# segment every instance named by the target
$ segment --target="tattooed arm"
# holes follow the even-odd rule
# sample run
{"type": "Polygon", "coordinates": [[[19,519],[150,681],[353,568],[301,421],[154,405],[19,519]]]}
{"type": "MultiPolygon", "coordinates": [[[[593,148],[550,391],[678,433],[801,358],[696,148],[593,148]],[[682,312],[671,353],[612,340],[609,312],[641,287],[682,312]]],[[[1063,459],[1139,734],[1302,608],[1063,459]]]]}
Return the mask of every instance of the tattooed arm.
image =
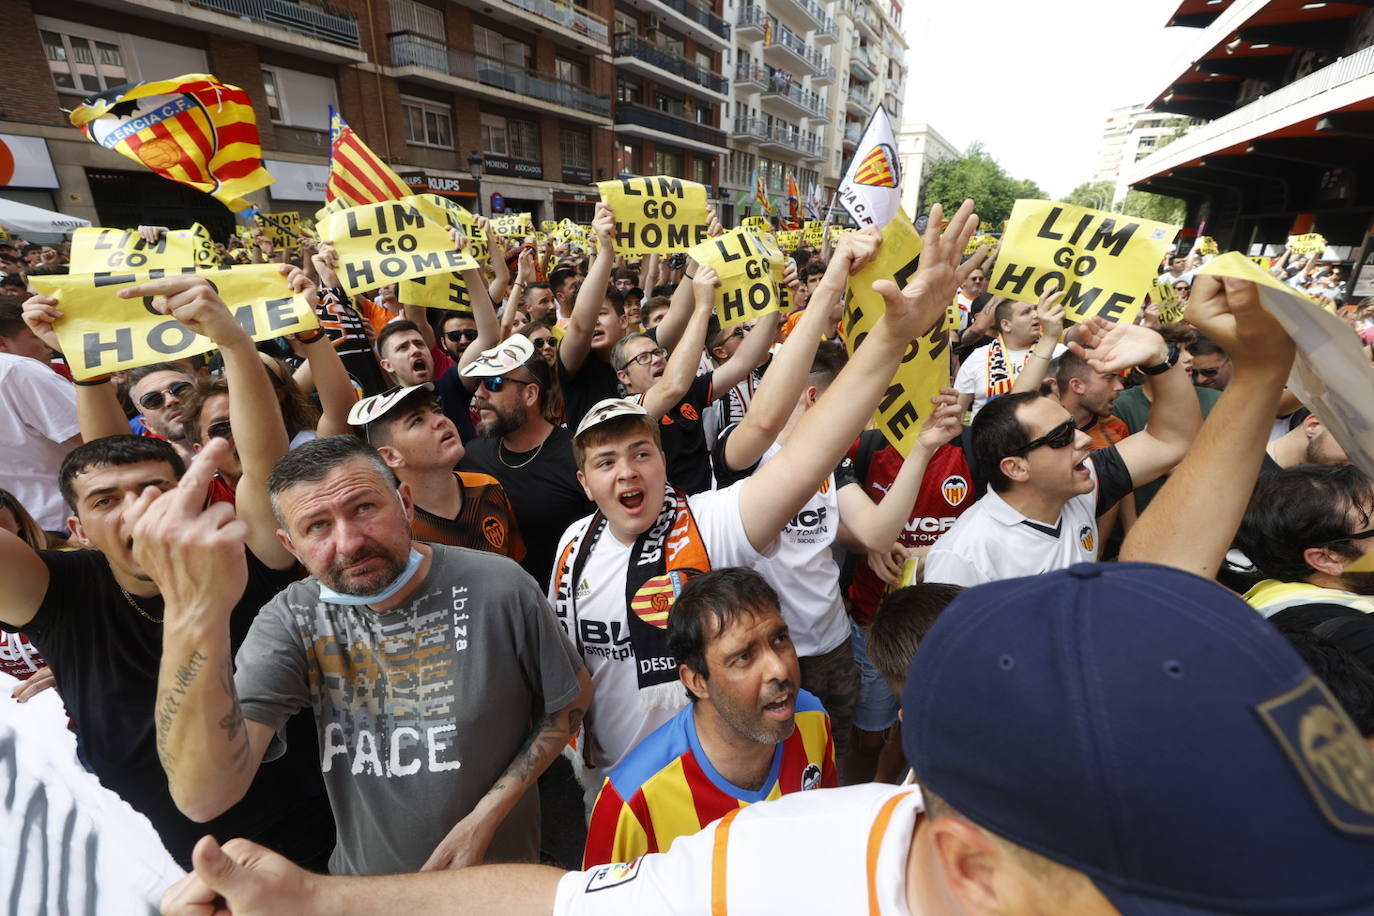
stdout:
{"type": "Polygon", "coordinates": [[[227,440],[212,440],[175,488],[164,493],[149,487],[129,509],[136,560],[159,586],[165,607],[163,651],[159,670],[155,717],[158,753],[176,806],[191,819],[202,822],[216,817],[243,797],[274,733],[267,725],[245,720],[232,684],[228,619],[248,580],[244,544],[247,527],[226,503],[203,504],[210,480],[228,451],[227,440]]]}
{"type": "Polygon", "coordinates": [[[580,727],[591,697],[591,681],[584,668],[578,671],[579,696],[568,705],[545,716],[501,776],[466,817],[448,833],[420,871],[461,868],[481,862],[496,830],[510,811],[556,757],[580,727]]]}

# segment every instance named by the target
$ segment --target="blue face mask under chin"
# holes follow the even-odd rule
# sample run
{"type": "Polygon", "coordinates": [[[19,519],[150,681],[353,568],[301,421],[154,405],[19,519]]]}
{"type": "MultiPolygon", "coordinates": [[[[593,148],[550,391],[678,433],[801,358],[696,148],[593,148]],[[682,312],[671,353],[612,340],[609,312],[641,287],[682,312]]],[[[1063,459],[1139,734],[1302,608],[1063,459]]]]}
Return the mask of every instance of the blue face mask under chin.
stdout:
{"type": "Polygon", "coordinates": [[[417,571],[424,559],[422,554],[412,545],[406,566],[390,584],[377,593],[368,595],[356,595],[339,593],[321,583],[320,588],[320,598],[325,603],[354,606],[382,603],[395,595],[407,584],[417,571]]]}

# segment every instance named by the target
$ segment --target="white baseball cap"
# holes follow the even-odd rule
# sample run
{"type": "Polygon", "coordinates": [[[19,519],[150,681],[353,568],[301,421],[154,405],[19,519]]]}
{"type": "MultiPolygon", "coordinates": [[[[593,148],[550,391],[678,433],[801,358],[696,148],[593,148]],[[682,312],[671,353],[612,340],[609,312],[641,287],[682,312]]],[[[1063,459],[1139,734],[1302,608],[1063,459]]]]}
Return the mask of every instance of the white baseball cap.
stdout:
{"type": "Polygon", "coordinates": [[[477,378],[502,376],[525,365],[535,354],[535,348],[529,339],[522,334],[515,333],[495,346],[484,351],[472,362],[462,369],[460,374],[467,378],[477,378]]]}
{"type": "Polygon", "coordinates": [[[592,428],[610,420],[623,416],[633,416],[648,417],[647,410],[633,398],[608,398],[597,402],[584,416],[577,428],[574,437],[576,439],[592,428]]]}
{"type": "Polygon", "coordinates": [[[347,421],[351,426],[364,427],[380,418],[412,393],[420,389],[434,391],[434,383],[427,382],[416,385],[393,388],[381,394],[362,399],[353,405],[348,414],[347,421]]]}

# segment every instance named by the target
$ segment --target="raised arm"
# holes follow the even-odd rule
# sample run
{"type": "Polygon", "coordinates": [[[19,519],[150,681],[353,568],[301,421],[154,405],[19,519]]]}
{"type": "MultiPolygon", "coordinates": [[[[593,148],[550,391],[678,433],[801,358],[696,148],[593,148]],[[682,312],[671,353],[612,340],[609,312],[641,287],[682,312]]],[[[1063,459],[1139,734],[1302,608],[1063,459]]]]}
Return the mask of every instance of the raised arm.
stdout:
{"type": "Polygon", "coordinates": [[[673,350],[663,373],[643,396],[642,403],[649,416],[658,419],[682,401],[696,376],[696,371],[700,364],[705,335],[714,306],[715,288],[719,282],[714,270],[707,267],[700,267],[696,282],[682,285],[694,289],[694,311],[680,342],[673,350]]]}
{"type": "Polygon", "coordinates": [[[867,263],[876,252],[880,237],[875,233],[860,232],[845,235],[828,265],[826,273],[813,294],[812,301],[774,358],[743,419],[726,440],[724,455],[729,470],[742,471],[755,465],[785,428],[806,385],[821,337],[831,328],[827,316],[845,292],[854,263],[867,263]]]}
{"type": "MultiPolygon", "coordinates": [[[[1200,405],[1192,385],[1181,365],[1176,363],[1160,374],[1145,376],[1151,403],[1147,427],[1121,441],[1116,447],[1128,470],[1135,486],[1147,483],[1170,471],[1185,455],[1202,424],[1200,405]]],[[[1168,346],[1157,332],[1139,325],[1109,324],[1098,317],[1078,325],[1077,339],[1067,345],[1097,372],[1115,372],[1134,367],[1146,368],[1163,364],[1168,357],[1168,346]]]]}
{"type": "MultiPolygon", "coordinates": [[[[287,569],[296,561],[275,536],[277,527],[267,495],[267,478],[275,464],[288,451],[289,441],[272,384],[251,337],[234,319],[229,309],[204,276],[180,274],[153,280],[122,289],[118,294],[121,298],[153,297],[152,308],[172,317],[192,331],[212,339],[221,351],[229,387],[230,424],[242,471],[234,496],[238,516],[247,524],[246,543],[261,562],[273,569],[287,569]]],[[[283,265],[293,292],[313,298],[315,289],[299,270],[283,265]]]]}
{"type": "Polygon", "coordinates": [[[593,227],[597,239],[598,251],[579,290],[564,336],[558,347],[558,358],[569,373],[575,375],[581,368],[589,352],[591,338],[601,307],[604,302],[614,259],[614,243],[615,223],[613,211],[602,201],[596,205],[593,227]]]}
{"type": "Polygon", "coordinates": [[[0,578],[8,584],[0,593],[0,622],[15,627],[22,627],[31,621],[41,605],[48,589],[50,576],[47,566],[30,545],[17,535],[0,527],[0,578]]]}
{"type": "Polygon", "coordinates": [[[1119,554],[1122,561],[1140,561],[1172,566],[1208,578],[1214,578],[1239,527],[1257,480],[1274,413],[1294,359],[1294,344],[1283,329],[1261,306],[1255,283],[1206,275],[1198,277],[1190,298],[1186,317],[1231,354],[1235,374],[1211,411],[1191,449],[1129,531],[1119,554]]]}
{"type": "Polygon", "coordinates": [[[1041,336],[1029,353],[1012,389],[1012,393],[1038,392],[1054,357],[1054,351],[1063,333],[1064,309],[1060,303],[1065,293],[1051,286],[1041,297],[1037,305],[1037,316],[1041,329],[1041,336]]]}
{"type": "Polygon", "coordinates": [[[497,829],[509,813],[579,730],[591,697],[591,680],[584,668],[578,672],[579,696],[562,709],[549,712],[533,730],[525,744],[497,781],[481,798],[470,813],[449,832],[422,867],[421,871],[462,868],[480,863],[497,829]]]}
{"type": "Polygon", "coordinates": [[[928,413],[916,441],[893,482],[880,502],[874,502],[858,482],[840,488],[837,497],[842,521],[852,535],[867,551],[880,552],[891,548],[910,516],[917,499],[926,468],[935,451],[958,436],[962,430],[962,412],[959,408],[957,394],[952,388],[945,388],[931,401],[935,409],[928,413]]]}
{"type": "MultiPolygon", "coordinates": [[[[461,272],[467,286],[475,324],[478,336],[465,350],[457,362],[459,371],[478,358],[482,352],[496,345],[503,338],[492,300],[488,294],[481,270],[475,268],[461,272]]],[[[475,390],[479,379],[460,377],[460,381],[470,391],[475,390]]]]}
{"type": "MultiPolygon", "coordinates": [[[[742,484],[740,507],[747,536],[756,550],[767,550],[788,520],[795,515],[839,462],[880,401],[904,353],[912,341],[929,333],[943,317],[961,279],[982,260],[977,254],[960,266],[960,256],[978,223],[971,201],[966,201],[941,233],[942,209],[938,204],[931,211],[917,274],[904,290],[888,279],[873,284],[885,301],[887,309],[830,387],[802,417],[778,455],[742,484]]],[[[862,232],[878,233],[871,227],[862,232]]]]}
{"type": "Polygon", "coordinates": [[[176,486],[164,493],[150,487],[135,500],[128,514],[135,558],[157,585],[164,600],[163,645],[154,713],[158,752],[176,806],[190,819],[203,822],[221,814],[243,797],[259,766],[273,733],[269,726],[244,719],[232,681],[229,618],[248,580],[244,544],[247,526],[227,503],[204,504],[210,480],[230,448],[227,439],[212,439],[176,486]]]}
{"type": "MultiPolygon", "coordinates": [[[[76,384],[77,419],[82,440],[87,442],[114,435],[129,435],[131,431],[126,417],[115,392],[114,386],[107,376],[102,380],[76,384]]],[[[58,307],[60,303],[53,297],[34,295],[24,302],[22,316],[29,328],[54,352],[63,352],[52,324],[63,315],[58,307]]],[[[140,232],[144,229],[162,227],[140,227],[140,232]]]]}
{"type": "Polygon", "coordinates": [[[510,285],[510,290],[501,312],[498,341],[511,335],[516,311],[523,303],[525,292],[529,282],[533,282],[534,274],[534,256],[530,250],[522,250],[517,259],[517,277],[510,285]]]}
{"type": "Polygon", "coordinates": [[[502,301],[505,297],[511,282],[511,273],[505,258],[506,249],[500,235],[491,231],[489,220],[481,216],[476,216],[476,224],[484,230],[488,244],[488,266],[492,272],[493,280],[488,289],[488,295],[493,302],[502,301]]]}
{"type": "Polygon", "coordinates": [[[775,340],[782,315],[781,311],[774,311],[757,319],[753,328],[748,331],[732,356],[714,372],[713,385],[717,392],[724,392],[738,384],[765,361],[771,347],[775,340]]]}
{"type": "Polygon", "coordinates": [[[311,382],[318,396],[321,408],[321,415],[316,431],[320,438],[352,432],[353,428],[347,423],[347,415],[357,397],[348,373],[327,334],[320,328],[296,336],[305,356],[311,382]]]}
{"type": "MultiPolygon", "coordinates": [[[[655,330],[655,336],[661,346],[673,351],[682,335],[693,312],[694,295],[691,282],[682,282],[682,277],[691,280],[697,275],[698,265],[689,257],[682,271],[682,276],[678,278],[669,309],[655,330]]],[[[714,211],[712,209],[709,213],[707,232],[708,237],[715,237],[723,233],[723,229],[714,211]]],[[[671,275],[663,282],[674,282],[671,275]]],[[[666,259],[662,263],[663,267],[667,268],[666,259]]]]}

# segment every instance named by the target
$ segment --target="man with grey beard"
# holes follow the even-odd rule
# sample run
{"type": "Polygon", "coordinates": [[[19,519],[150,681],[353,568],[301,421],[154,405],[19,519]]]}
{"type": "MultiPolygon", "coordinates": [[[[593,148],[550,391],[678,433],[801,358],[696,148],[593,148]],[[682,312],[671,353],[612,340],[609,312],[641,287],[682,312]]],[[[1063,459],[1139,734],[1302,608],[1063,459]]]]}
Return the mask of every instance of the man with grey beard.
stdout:
{"type": "Polygon", "coordinates": [[[466,452],[459,469],[484,473],[500,481],[513,506],[518,524],[525,539],[527,554],[521,565],[538,582],[548,584],[558,540],[566,527],[594,510],[578,480],[571,445],[572,433],[565,427],[553,425],[546,417],[557,415],[550,368],[526,337],[517,333],[484,353],[463,371],[463,375],[480,380],[473,397],[473,405],[479,411],[478,438],[465,443],[466,452]]]}

